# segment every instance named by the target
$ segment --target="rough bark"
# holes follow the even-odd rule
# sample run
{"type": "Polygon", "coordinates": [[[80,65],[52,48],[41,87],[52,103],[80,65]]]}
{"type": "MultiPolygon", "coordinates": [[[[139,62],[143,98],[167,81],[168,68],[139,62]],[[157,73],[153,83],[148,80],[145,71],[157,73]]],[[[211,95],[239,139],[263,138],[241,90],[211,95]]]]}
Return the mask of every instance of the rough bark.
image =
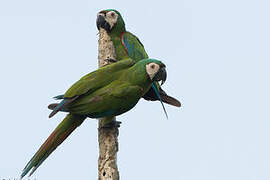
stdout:
{"type": "MultiPolygon", "coordinates": [[[[108,118],[100,118],[99,121],[98,134],[99,148],[98,171],[98,179],[101,180],[119,180],[119,174],[117,166],[117,162],[118,142],[118,137],[119,131],[117,127],[106,128],[102,128],[102,122],[107,121],[108,121],[108,118]]],[[[108,35],[105,30],[101,29],[100,29],[98,45],[98,61],[99,67],[101,67],[109,63],[110,62],[104,61],[107,59],[116,59],[114,48],[109,36],[108,35]]],[[[116,118],[112,116],[112,120],[116,121],[116,118]]]]}

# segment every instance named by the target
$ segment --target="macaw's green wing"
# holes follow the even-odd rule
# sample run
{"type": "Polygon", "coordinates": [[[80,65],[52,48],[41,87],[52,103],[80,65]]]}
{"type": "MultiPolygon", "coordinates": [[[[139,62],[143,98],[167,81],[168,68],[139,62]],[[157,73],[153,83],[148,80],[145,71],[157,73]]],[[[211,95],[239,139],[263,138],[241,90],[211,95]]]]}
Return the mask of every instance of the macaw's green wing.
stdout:
{"type": "Polygon", "coordinates": [[[123,45],[125,49],[128,54],[128,56],[137,62],[137,61],[148,58],[148,56],[145,50],[143,45],[140,41],[136,36],[129,32],[125,32],[121,35],[121,39],[122,45],[123,45]]]}
{"type": "Polygon", "coordinates": [[[131,67],[134,63],[131,59],[126,59],[124,60],[110,64],[99,69],[86,75],[83,77],[69,88],[64,95],[64,98],[71,98],[82,95],[86,93],[90,93],[95,90],[100,88],[114,80],[114,79],[118,77],[116,73],[127,68],[131,67]]]}
{"type": "Polygon", "coordinates": [[[132,85],[125,81],[115,81],[110,84],[104,87],[99,89],[91,94],[86,94],[76,101],[75,101],[68,107],[70,112],[75,114],[86,115],[91,118],[97,118],[111,116],[115,116],[123,113],[131,109],[138,101],[144,93],[142,88],[136,85],[132,85]]]}
{"type": "Polygon", "coordinates": [[[126,59],[106,66],[86,75],[70,87],[64,95],[60,95],[55,97],[57,99],[61,99],[63,100],[59,103],[50,104],[48,107],[49,109],[54,110],[50,113],[49,118],[53,117],[57,112],[62,111],[67,111],[66,108],[70,103],[76,101],[80,96],[85,94],[87,93],[91,94],[94,91],[108,84],[114,80],[119,75],[116,73],[127,68],[131,67],[134,63],[134,61],[130,59],[126,59]]]}

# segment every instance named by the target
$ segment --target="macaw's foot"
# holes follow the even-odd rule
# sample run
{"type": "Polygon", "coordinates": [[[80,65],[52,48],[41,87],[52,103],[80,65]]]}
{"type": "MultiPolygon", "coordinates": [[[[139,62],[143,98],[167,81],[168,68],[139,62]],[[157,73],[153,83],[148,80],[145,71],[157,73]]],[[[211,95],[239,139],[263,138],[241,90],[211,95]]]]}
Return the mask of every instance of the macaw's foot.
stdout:
{"type": "Polygon", "coordinates": [[[101,128],[111,128],[115,127],[119,128],[121,123],[122,123],[122,122],[114,120],[115,121],[112,121],[103,125],[101,128]]]}
{"type": "Polygon", "coordinates": [[[103,60],[107,62],[107,64],[118,62],[117,61],[117,60],[110,58],[103,60]]]}

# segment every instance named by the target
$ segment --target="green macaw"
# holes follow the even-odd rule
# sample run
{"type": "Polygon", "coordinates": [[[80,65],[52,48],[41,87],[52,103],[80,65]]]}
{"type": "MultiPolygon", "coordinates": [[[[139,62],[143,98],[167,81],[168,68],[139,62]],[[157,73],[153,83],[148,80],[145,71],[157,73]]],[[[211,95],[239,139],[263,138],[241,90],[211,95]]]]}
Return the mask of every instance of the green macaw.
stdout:
{"type": "MultiPolygon", "coordinates": [[[[137,62],[148,57],[143,45],[137,37],[131,33],[127,31],[126,32],[125,23],[121,15],[117,10],[110,9],[100,11],[97,15],[96,25],[100,33],[107,33],[111,40],[113,44],[116,57],[116,60],[119,61],[128,58],[130,58],[137,62]],[[103,29],[106,31],[102,31],[99,30],[103,29]]],[[[158,83],[154,82],[152,87],[149,90],[143,97],[144,99],[152,101],[161,100],[166,103],[177,107],[181,107],[181,103],[176,99],[170,96],[160,87],[158,83]]]]}
{"type": "MultiPolygon", "coordinates": [[[[142,96],[150,89],[152,82],[157,81],[162,81],[163,84],[166,79],[166,74],[165,65],[160,61],[153,59],[145,59],[135,63],[131,58],[102,67],[102,68],[88,74],[83,77],[69,88],[64,95],[57,96],[54,98],[62,100],[60,103],[49,104],[48,108],[53,110],[49,116],[50,117],[54,116],[57,112],[61,111],[69,113],[64,119],[56,128],[42,145],[23,170],[21,177],[22,178],[32,169],[29,176],[31,176],[35,171],[52,152],[88,117],[93,118],[110,117],[119,115],[128,111],[134,107],[142,96]]],[[[109,124],[112,122],[106,122],[109,124]]]]}

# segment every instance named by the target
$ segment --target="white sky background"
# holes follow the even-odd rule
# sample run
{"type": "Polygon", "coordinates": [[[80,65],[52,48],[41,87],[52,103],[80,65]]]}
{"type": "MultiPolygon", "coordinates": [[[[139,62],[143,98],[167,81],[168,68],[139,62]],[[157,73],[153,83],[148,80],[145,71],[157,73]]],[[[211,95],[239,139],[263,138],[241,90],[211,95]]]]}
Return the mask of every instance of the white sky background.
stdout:
{"type": "MultiPolygon", "coordinates": [[[[113,7],[122,13],[127,29],[139,37],[145,46],[149,56],[163,60],[167,66],[168,78],[164,86],[168,92],[181,100],[183,107],[179,109],[166,105],[170,120],[166,120],[159,102],[148,102],[141,100],[136,107],[129,112],[117,118],[123,122],[120,128],[118,162],[121,178],[130,180],[145,179],[162,180],[166,179],[193,180],[270,180],[270,128],[269,107],[270,97],[269,93],[270,43],[269,9],[270,5],[268,1],[231,0],[221,1],[208,0],[162,1],[150,0],[122,1],[48,0],[44,1],[30,0],[11,0],[0,2],[0,68],[1,92],[0,159],[0,179],[17,178],[28,161],[57,125],[64,117],[65,113],[60,113],[48,120],[48,104],[54,102],[52,97],[63,93],[79,78],[97,68],[97,31],[95,23],[97,11],[113,7]]],[[[98,156],[97,129],[97,121],[88,119],[41,165],[31,179],[43,180],[54,179],[97,179],[97,160],[98,156]]]]}

